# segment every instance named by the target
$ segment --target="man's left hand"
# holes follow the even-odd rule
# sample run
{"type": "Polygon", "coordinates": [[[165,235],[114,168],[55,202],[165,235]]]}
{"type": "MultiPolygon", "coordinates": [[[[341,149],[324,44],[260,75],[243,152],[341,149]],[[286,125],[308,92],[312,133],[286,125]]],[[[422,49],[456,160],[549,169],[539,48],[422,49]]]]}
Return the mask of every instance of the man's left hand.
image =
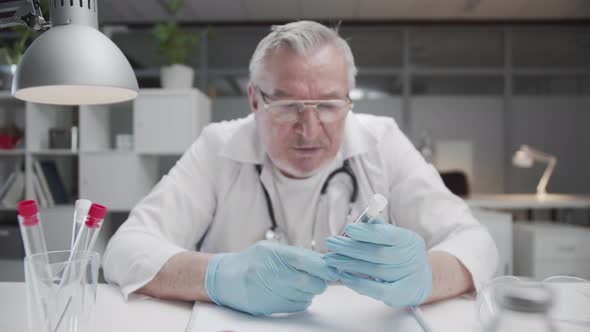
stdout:
{"type": "Polygon", "coordinates": [[[371,224],[356,223],[347,226],[345,230],[347,237],[339,236],[332,236],[326,239],[326,245],[332,252],[325,255],[324,259],[328,265],[341,271],[341,283],[361,294],[380,300],[391,307],[401,307],[418,305],[424,303],[430,296],[432,289],[432,274],[427,255],[425,243],[422,237],[412,231],[380,222],[371,224]]]}

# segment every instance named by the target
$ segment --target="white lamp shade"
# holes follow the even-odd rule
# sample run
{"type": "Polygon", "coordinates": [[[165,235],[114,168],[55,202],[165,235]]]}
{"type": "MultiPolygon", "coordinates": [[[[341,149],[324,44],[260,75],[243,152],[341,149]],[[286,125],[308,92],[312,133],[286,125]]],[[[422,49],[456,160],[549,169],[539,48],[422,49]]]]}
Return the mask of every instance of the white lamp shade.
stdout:
{"type": "Polygon", "coordinates": [[[68,105],[102,104],[120,102],[130,100],[136,97],[138,93],[138,83],[132,68],[128,61],[119,49],[112,41],[97,30],[91,27],[75,24],[56,26],[44,33],[32,43],[23,56],[16,71],[12,87],[12,95],[19,99],[38,103],[68,105]]]}
{"type": "Polygon", "coordinates": [[[513,158],[513,163],[515,166],[524,168],[528,168],[532,167],[534,163],[534,159],[533,158],[527,150],[521,148],[520,150],[516,151],[516,152],[513,158]]]}

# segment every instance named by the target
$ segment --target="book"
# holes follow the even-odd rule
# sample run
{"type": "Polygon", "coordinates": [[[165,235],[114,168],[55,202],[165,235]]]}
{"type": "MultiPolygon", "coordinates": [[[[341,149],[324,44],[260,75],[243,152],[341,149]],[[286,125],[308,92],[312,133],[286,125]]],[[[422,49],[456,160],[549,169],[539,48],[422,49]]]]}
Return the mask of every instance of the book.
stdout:
{"type": "Polygon", "coordinates": [[[48,188],[54,204],[66,204],[69,200],[68,195],[63,182],[59,174],[57,167],[56,162],[52,160],[47,160],[45,161],[41,161],[40,164],[43,173],[47,182],[48,188]]]}
{"type": "Polygon", "coordinates": [[[41,164],[38,159],[33,162],[34,173],[38,178],[43,195],[47,200],[47,207],[51,207],[55,205],[55,203],[51,194],[48,183],[42,169],[41,164]]]}
{"type": "Polygon", "coordinates": [[[15,178],[13,183],[8,190],[4,196],[2,200],[2,205],[9,207],[15,207],[19,201],[21,201],[24,195],[25,183],[25,176],[22,170],[19,169],[15,171],[15,178]]]}
{"type": "Polygon", "coordinates": [[[38,176],[35,172],[33,175],[33,184],[34,194],[36,198],[40,205],[41,206],[46,207],[48,206],[48,202],[47,198],[43,192],[38,176]]]}
{"type": "Polygon", "coordinates": [[[15,171],[10,174],[0,188],[0,201],[2,201],[5,196],[8,192],[11,187],[14,183],[16,178],[17,172],[18,171],[15,171]]]}

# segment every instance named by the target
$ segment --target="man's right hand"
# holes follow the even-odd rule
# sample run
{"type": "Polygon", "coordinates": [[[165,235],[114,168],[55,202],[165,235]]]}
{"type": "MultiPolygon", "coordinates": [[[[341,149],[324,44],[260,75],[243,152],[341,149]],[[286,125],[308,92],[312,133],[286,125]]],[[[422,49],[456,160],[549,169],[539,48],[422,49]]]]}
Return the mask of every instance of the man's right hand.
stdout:
{"type": "Polygon", "coordinates": [[[218,254],[212,257],[209,261],[206,273],[205,288],[208,295],[215,303],[226,306],[255,315],[266,315],[274,313],[286,313],[303,311],[309,307],[314,296],[322,293],[327,287],[326,281],[335,281],[339,279],[339,275],[337,271],[326,264],[319,253],[306,249],[288,246],[268,241],[261,241],[241,252],[218,254]]]}

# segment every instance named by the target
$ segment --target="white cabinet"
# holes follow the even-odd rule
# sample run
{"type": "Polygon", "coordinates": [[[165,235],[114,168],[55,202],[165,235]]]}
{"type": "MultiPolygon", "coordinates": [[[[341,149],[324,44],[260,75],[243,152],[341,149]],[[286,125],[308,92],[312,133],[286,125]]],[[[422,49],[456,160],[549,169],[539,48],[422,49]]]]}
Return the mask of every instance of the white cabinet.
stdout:
{"type": "Polygon", "coordinates": [[[211,101],[197,89],[179,90],[157,89],[142,89],[135,101],[110,105],[86,106],[80,108],[80,158],[79,187],[80,197],[103,203],[112,210],[128,211],[149,192],[167,170],[162,168],[161,157],[178,158],[197,139],[203,127],[209,124],[211,116],[211,101]],[[117,134],[132,135],[133,149],[116,149],[114,143],[117,134]]]}
{"type": "Polygon", "coordinates": [[[586,227],[570,225],[537,222],[535,223],[518,223],[514,225],[515,243],[515,274],[533,277],[537,279],[543,279],[550,276],[561,275],[576,276],[590,280],[590,229],[586,227]]]}
{"type": "Polygon", "coordinates": [[[198,136],[201,130],[211,119],[211,104],[209,100],[203,93],[196,89],[184,90],[145,89],[140,91],[139,96],[133,101],[133,131],[135,150],[140,153],[183,153],[198,136]]]}
{"type": "Polygon", "coordinates": [[[153,157],[141,156],[131,152],[108,152],[84,153],[80,161],[80,167],[83,171],[80,175],[80,196],[95,202],[99,202],[112,210],[122,211],[129,210],[142,198],[147,195],[158,180],[158,163],[152,161],[153,157]]]}
{"type": "Polygon", "coordinates": [[[513,274],[513,235],[512,216],[511,214],[487,210],[477,209],[473,209],[472,213],[488,230],[491,236],[495,242],[498,249],[499,256],[499,260],[496,275],[509,275],[513,274]]]}

